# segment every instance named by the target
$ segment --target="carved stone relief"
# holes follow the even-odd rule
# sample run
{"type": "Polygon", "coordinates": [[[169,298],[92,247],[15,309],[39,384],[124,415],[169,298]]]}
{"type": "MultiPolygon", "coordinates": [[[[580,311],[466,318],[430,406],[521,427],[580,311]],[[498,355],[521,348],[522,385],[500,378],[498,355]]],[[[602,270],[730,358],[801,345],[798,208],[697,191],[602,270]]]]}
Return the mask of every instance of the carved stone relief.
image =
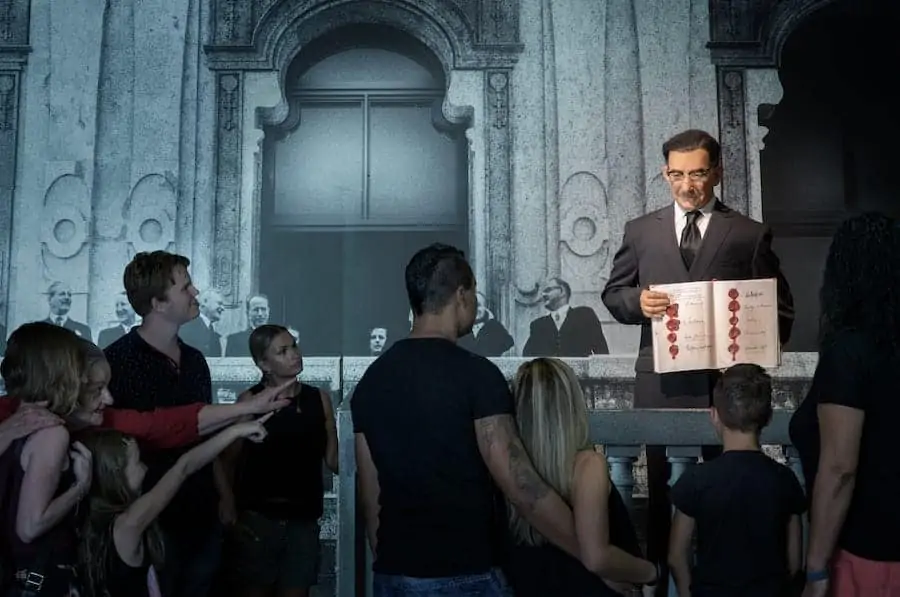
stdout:
{"type": "Polygon", "coordinates": [[[126,222],[126,237],[131,254],[144,251],[171,250],[175,242],[175,225],[176,193],[172,184],[161,174],[151,174],[140,180],[135,186],[131,194],[126,222]]]}
{"type": "Polygon", "coordinates": [[[48,178],[50,182],[46,191],[43,203],[41,238],[43,267],[46,280],[61,280],[70,283],[77,291],[79,286],[85,291],[86,277],[82,274],[87,265],[87,251],[83,250],[90,244],[91,203],[89,191],[83,180],[78,164],[73,162],[48,163],[48,178]]]}
{"type": "Polygon", "coordinates": [[[21,91],[21,70],[25,64],[29,50],[29,20],[30,0],[0,0],[0,326],[6,323],[7,294],[9,290],[9,261],[12,232],[12,207],[16,182],[19,118],[19,98],[21,91]]]}
{"type": "Polygon", "coordinates": [[[5,322],[6,293],[8,292],[8,269],[11,233],[13,194],[15,187],[18,116],[19,73],[15,71],[0,71],[0,326],[5,322]]]}
{"type": "Polygon", "coordinates": [[[240,73],[226,73],[218,74],[217,145],[215,219],[213,270],[213,284],[223,292],[226,298],[234,302],[239,300],[238,286],[240,262],[240,197],[242,132],[241,117],[242,78],[240,73]]]}
{"type": "Polygon", "coordinates": [[[486,203],[488,211],[487,270],[491,279],[488,290],[488,303],[497,306],[496,318],[506,322],[508,315],[505,311],[511,277],[510,249],[511,245],[510,180],[511,166],[511,138],[509,130],[509,108],[510,94],[508,73],[504,71],[486,71],[485,76],[487,83],[485,87],[486,95],[487,117],[485,139],[486,154],[485,163],[487,168],[486,203]]]}

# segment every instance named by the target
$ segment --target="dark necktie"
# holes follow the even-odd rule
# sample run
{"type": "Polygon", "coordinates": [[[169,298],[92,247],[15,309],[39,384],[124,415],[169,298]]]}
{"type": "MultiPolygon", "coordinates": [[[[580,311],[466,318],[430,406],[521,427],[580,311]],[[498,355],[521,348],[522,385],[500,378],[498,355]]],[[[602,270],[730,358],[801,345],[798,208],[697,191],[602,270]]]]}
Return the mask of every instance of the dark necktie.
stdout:
{"type": "Polygon", "coordinates": [[[681,236],[680,248],[683,260],[687,269],[690,269],[693,262],[699,249],[702,239],[699,228],[697,224],[697,219],[701,216],[701,212],[697,210],[693,210],[686,214],[687,222],[681,236]]]}

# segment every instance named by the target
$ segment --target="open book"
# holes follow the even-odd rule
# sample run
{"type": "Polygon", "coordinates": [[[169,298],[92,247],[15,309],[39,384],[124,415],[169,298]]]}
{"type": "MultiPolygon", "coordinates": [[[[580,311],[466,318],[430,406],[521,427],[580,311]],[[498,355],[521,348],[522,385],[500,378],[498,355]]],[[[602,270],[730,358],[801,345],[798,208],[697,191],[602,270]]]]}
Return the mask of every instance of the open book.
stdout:
{"type": "Polygon", "coordinates": [[[739,363],[753,363],[767,368],[780,365],[781,351],[778,326],[777,280],[767,279],[732,281],[708,281],[650,286],[650,290],[664,292],[670,296],[670,304],[664,316],[653,318],[651,323],[653,343],[654,369],[656,373],[726,368],[739,363]]]}

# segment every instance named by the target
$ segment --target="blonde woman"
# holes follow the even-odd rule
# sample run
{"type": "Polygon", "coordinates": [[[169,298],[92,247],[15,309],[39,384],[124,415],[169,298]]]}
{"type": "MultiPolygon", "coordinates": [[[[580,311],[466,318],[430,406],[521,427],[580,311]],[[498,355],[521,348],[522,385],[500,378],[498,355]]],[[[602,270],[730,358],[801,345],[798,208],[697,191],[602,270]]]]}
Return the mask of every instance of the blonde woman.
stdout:
{"type": "Polygon", "coordinates": [[[560,597],[597,597],[627,594],[644,584],[646,594],[652,594],[651,584],[656,582],[657,568],[643,557],[625,503],[609,478],[607,463],[603,454],[595,451],[589,437],[588,413],[578,380],[571,368],[556,358],[538,358],[521,365],[514,382],[517,421],[522,440],[538,472],[572,507],[580,553],[580,562],[553,546],[510,505],[510,522],[513,545],[511,552],[511,581],[517,597],[556,595],[560,597]]]}

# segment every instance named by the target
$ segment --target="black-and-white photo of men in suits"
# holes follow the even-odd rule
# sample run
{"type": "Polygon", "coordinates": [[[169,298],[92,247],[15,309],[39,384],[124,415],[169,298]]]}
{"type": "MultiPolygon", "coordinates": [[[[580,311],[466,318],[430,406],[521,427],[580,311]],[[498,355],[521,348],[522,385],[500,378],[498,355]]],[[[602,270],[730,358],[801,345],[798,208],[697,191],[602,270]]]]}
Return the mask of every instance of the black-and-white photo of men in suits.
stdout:
{"type": "Polygon", "coordinates": [[[250,357],[249,346],[249,336],[254,329],[262,325],[269,323],[270,313],[269,299],[266,295],[258,294],[248,296],[246,303],[246,308],[248,327],[244,330],[232,334],[227,337],[225,352],[225,357],[250,357]]]}
{"type": "Polygon", "coordinates": [[[100,331],[97,343],[100,348],[105,348],[129,332],[138,323],[136,315],[128,300],[125,292],[121,292],[116,296],[115,303],[115,313],[118,323],[115,325],[100,331]]]}
{"type": "Polygon", "coordinates": [[[495,357],[502,356],[514,346],[514,340],[508,331],[494,316],[488,307],[486,297],[480,292],[476,292],[477,304],[476,319],[471,332],[458,340],[458,345],[476,354],[487,357],[495,357]]]}
{"type": "Polygon", "coordinates": [[[523,356],[587,357],[593,354],[602,355],[610,353],[603,331],[601,323],[593,309],[587,306],[570,306],[571,288],[567,282],[557,277],[547,279],[541,291],[545,307],[549,313],[532,321],[530,328],[530,333],[523,350],[523,356]]]}
{"type": "Polygon", "coordinates": [[[68,316],[72,305],[72,290],[68,283],[57,281],[49,285],[48,292],[49,316],[43,321],[58,325],[72,331],[82,338],[93,341],[92,333],[89,327],[85,324],[72,319],[68,316]]]}
{"type": "Polygon", "coordinates": [[[221,357],[223,352],[221,335],[214,329],[214,324],[220,321],[225,309],[222,293],[214,289],[203,291],[198,295],[199,307],[199,316],[182,326],[179,332],[179,336],[185,343],[198,349],[207,357],[221,357]]]}

